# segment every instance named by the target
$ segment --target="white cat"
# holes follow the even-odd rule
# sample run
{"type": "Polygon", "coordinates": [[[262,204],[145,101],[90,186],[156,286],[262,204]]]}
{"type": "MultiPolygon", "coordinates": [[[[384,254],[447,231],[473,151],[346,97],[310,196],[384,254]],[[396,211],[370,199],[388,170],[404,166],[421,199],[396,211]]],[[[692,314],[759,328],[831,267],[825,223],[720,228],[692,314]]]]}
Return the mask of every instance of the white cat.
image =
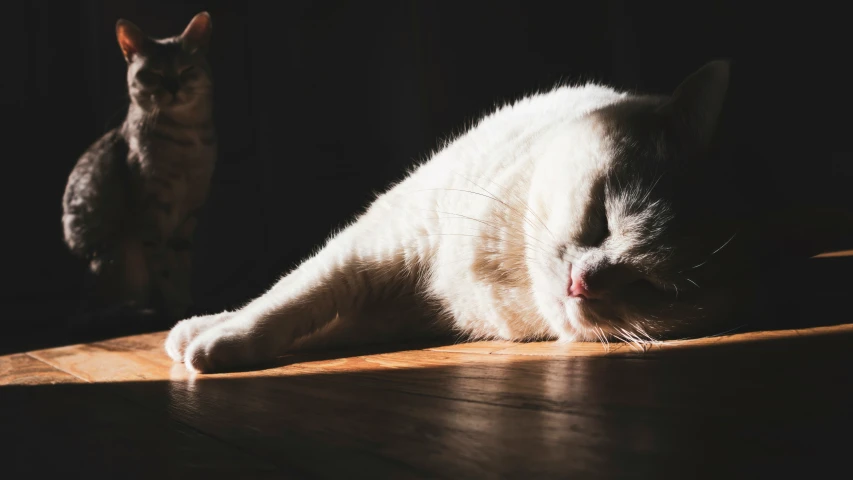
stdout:
{"type": "Polygon", "coordinates": [[[534,339],[620,339],[640,341],[685,334],[725,314],[729,296],[726,282],[699,287],[702,267],[733,233],[703,214],[701,199],[695,198],[690,167],[705,160],[729,85],[729,62],[715,60],[687,78],[670,97],[629,94],[598,85],[566,86],[524,99],[488,115],[381,196],[354,223],[332,237],[320,251],[242,309],[179,321],[165,342],[168,355],[195,371],[208,372],[262,363],[293,350],[398,340],[445,332],[463,333],[465,338],[534,339]]]}

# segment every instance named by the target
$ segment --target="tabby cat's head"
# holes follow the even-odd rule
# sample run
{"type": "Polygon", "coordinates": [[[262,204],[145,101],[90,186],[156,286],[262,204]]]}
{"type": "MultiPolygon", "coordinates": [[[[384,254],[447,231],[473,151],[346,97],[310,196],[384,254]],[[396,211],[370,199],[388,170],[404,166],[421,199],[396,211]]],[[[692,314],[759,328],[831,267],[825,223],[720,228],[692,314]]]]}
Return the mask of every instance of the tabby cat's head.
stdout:
{"type": "Polygon", "coordinates": [[[212,79],[209,65],[205,57],[212,29],[211,19],[209,13],[203,12],[195,16],[180,35],[163,39],[154,39],[147,36],[134,24],[124,19],[118,21],[116,27],[117,40],[128,65],[127,77],[129,93],[133,103],[148,111],[159,110],[188,109],[201,102],[206,102],[212,94],[212,79]]]}

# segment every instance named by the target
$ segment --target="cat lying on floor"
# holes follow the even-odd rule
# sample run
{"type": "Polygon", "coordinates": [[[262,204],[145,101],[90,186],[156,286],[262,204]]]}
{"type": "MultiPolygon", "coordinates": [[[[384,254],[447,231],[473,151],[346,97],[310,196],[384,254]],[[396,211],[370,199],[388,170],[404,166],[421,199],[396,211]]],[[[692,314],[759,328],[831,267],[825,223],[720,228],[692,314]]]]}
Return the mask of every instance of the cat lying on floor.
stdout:
{"type": "Polygon", "coordinates": [[[450,332],[472,339],[624,340],[638,343],[710,332],[719,326],[735,305],[737,287],[749,277],[738,235],[744,221],[733,193],[708,183],[705,173],[714,170],[712,148],[730,81],[730,63],[715,60],[688,77],[670,96],[636,95],[593,84],[560,87],[501,108],[449,143],[376,200],[355,222],[332,237],[322,249],[242,309],[182,320],[171,330],[165,346],[169,355],[193,371],[210,372],[258,364],[292,351],[408,339],[450,332]]]}

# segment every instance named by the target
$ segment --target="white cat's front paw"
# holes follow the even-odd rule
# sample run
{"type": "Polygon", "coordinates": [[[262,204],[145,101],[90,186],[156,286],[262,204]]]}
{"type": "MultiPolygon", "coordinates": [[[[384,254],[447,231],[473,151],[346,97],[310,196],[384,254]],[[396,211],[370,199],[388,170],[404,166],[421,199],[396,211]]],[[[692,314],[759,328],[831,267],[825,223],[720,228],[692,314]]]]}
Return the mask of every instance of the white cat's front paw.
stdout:
{"type": "Polygon", "coordinates": [[[261,334],[252,329],[249,322],[233,321],[221,324],[207,330],[196,337],[186,348],[183,358],[187,370],[203,373],[227,370],[250,365],[261,361],[270,360],[263,354],[266,350],[259,341],[261,334]]]}
{"type": "Polygon", "coordinates": [[[229,319],[234,313],[227,311],[218,314],[194,317],[178,322],[171,330],[165,342],[165,349],[170,358],[177,362],[183,362],[186,349],[191,342],[203,332],[229,319]]]}

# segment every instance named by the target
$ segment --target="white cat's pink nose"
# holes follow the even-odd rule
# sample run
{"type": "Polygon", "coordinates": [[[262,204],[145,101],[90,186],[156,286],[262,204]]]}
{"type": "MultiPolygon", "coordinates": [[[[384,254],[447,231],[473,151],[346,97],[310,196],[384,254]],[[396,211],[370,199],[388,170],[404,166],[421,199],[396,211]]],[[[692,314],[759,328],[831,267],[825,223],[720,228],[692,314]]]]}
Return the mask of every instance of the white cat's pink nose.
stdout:
{"type": "Polygon", "coordinates": [[[568,296],[590,300],[597,299],[604,299],[637,281],[643,279],[642,273],[628,265],[599,263],[591,266],[570,265],[569,279],[567,292],[568,296]]]}
{"type": "Polygon", "coordinates": [[[590,299],[598,298],[599,296],[596,292],[589,289],[584,269],[574,266],[570,266],[570,272],[567,292],[568,296],[572,297],[590,299]]]}
{"type": "Polygon", "coordinates": [[[573,282],[569,284],[568,294],[570,297],[589,298],[589,291],[579,283],[573,282]]]}

